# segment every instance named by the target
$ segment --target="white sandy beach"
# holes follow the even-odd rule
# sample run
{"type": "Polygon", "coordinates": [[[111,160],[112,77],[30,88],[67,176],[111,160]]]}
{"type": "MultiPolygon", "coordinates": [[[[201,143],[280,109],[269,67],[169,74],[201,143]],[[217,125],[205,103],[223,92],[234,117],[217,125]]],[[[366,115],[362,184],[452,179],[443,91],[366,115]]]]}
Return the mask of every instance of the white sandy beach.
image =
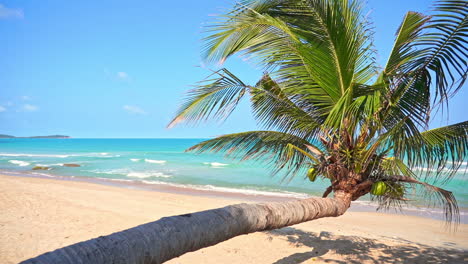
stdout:
{"type": "MultiPolygon", "coordinates": [[[[219,207],[231,204],[249,201],[176,194],[108,186],[93,183],[22,177],[0,175],[0,263],[15,263],[48,251],[74,243],[122,230],[163,217],[219,207]]],[[[349,212],[339,218],[326,218],[270,232],[255,233],[238,237],[211,247],[186,254],[167,263],[358,263],[466,263],[468,259],[468,224],[460,224],[456,232],[450,232],[444,228],[444,222],[420,217],[378,213],[349,212]]]]}

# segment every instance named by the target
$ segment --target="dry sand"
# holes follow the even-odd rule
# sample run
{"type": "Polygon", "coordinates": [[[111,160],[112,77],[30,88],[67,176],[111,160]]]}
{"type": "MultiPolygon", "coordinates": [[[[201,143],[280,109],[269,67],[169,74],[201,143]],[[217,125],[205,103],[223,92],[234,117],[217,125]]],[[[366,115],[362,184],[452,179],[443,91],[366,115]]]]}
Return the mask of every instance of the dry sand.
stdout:
{"type": "MultiPolygon", "coordinates": [[[[0,175],[0,263],[15,263],[48,251],[74,243],[125,229],[166,216],[180,214],[219,207],[239,202],[250,201],[195,196],[129,189],[102,185],[93,183],[9,176],[0,175]]],[[[339,218],[326,218],[269,232],[256,233],[237,237],[217,245],[184,255],[167,263],[175,263],[362,263],[468,263],[468,224],[460,224],[457,231],[451,233],[444,228],[444,222],[418,217],[378,213],[348,212],[339,218]]]]}

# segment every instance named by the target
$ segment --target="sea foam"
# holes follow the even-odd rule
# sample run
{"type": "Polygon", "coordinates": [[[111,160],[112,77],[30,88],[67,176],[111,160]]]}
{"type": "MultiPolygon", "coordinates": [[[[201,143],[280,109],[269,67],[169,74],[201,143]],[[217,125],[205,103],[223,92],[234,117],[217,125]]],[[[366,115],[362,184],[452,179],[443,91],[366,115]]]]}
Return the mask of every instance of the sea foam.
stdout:
{"type": "Polygon", "coordinates": [[[220,168],[230,165],[228,164],[216,162],[205,162],[202,164],[209,165],[214,168],[220,168]]]}
{"type": "Polygon", "coordinates": [[[161,172],[131,172],[127,174],[128,177],[137,178],[148,178],[152,177],[163,178],[169,178],[172,176],[163,173],[161,172]]]}
{"type": "Polygon", "coordinates": [[[287,192],[278,190],[266,191],[251,189],[242,188],[236,189],[238,188],[221,187],[210,185],[203,185],[181,184],[164,182],[160,181],[156,181],[142,180],[143,183],[155,185],[166,185],[181,188],[196,189],[194,190],[209,191],[231,193],[243,194],[254,195],[279,197],[294,198],[310,198],[311,196],[305,193],[287,192]]]}
{"type": "Polygon", "coordinates": [[[88,157],[107,158],[120,157],[120,155],[112,155],[108,153],[96,153],[76,154],[40,154],[20,153],[0,153],[0,156],[13,157],[33,157],[54,158],[58,158],[79,157],[88,157]]]}
{"type": "MultiPolygon", "coordinates": [[[[436,168],[419,167],[415,167],[414,170],[414,171],[429,172],[438,172],[439,170],[436,168]]],[[[442,168],[440,171],[445,173],[451,172],[453,171],[449,168],[442,168]]],[[[465,170],[465,168],[461,167],[463,168],[459,168],[458,172],[465,170]]]]}
{"type": "Polygon", "coordinates": [[[63,163],[54,163],[52,164],[34,164],[37,166],[47,167],[54,166],[63,166],[63,163]]]}
{"type": "Polygon", "coordinates": [[[164,164],[168,161],[164,160],[157,160],[145,159],[145,162],[150,163],[160,164],[164,164]]]}
{"type": "Polygon", "coordinates": [[[15,157],[51,157],[62,158],[66,158],[70,156],[71,155],[46,154],[34,154],[16,153],[0,153],[0,156],[15,157]]]}
{"type": "Polygon", "coordinates": [[[88,171],[91,172],[99,174],[106,174],[110,175],[114,174],[121,175],[133,178],[147,178],[151,177],[162,178],[168,178],[172,177],[172,176],[159,171],[135,171],[128,169],[111,169],[109,170],[92,170],[88,171]]]}
{"type": "Polygon", "coordinates": [[[28,162],[17,160],[10,160],[7,162],[20,166],[27,166],[31,164],[28,162]]]}

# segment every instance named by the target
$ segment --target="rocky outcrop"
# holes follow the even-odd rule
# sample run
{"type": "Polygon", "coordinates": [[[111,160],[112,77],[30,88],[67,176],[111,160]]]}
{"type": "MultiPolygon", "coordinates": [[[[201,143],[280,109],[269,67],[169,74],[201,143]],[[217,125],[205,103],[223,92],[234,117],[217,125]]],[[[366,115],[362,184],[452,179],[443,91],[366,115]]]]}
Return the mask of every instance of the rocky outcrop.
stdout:
{"type": "Polygon", "coordinates": [[[82,166],[78,164],[74,164],[70,163],[68,164],[63,164],[64,167],[80,167],[82,166]]]}
{"type": "Polygon", "coordinates": [[[50,167],[42,166],[35,166],[31,169],[34,170],[50,170],[51,168],[50,167]]]}

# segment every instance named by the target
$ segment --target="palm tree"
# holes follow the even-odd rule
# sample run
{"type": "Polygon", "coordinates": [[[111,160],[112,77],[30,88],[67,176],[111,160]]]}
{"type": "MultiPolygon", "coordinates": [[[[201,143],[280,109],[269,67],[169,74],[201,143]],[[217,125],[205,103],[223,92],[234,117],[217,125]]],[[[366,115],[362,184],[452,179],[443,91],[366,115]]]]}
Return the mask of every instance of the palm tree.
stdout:
{"type": "Polygon", "coordinates": [[[428,130],[431,113],[447,106],[448,99],[462,87],[467,75],[467,15],[468,5],[466,1],[441,1],[436,3],[436,11],[433,17],[414,12],[408,12],[397,32],[394,45],[386,65],[381,69],[376,65],[370,25],[365,19],[359,1],[271,1],[243,1],[209,28],[210,34],[205,40],[204,55],[208,61],[223,62],[232,55],[239,54],[252,60],[265,70],[262,78],[254,85],[247,85],[227,69],[221,69],[191,91],[170,126],[182,121],[195,123],[210,118],[225,120],[242,98],[248,93],[257,122],[267,130],[225,135],[193,146],[188,150],[200,152],[224,152],[229,157],[271,162],[275,174],[283,171],[287,179],[307,173],[312,182],[317,176],[329,180],[331,184],[324,194],[345,197],[351,201],[369,193],[384,207],[401,204],[412,189],[434,197],[444,206],[447,220],[456,220],[458,210],[456,201],[451,192],[431,185],[451,179],[467,156],[467,142],[468,121],[444,127],[428,130]],[[426,173],[417,173],[417,168],[426,167],[426,173]]]}
{"type": "Polygon", "coordinates": [[[73,263],[78,257],[82,262],[158,263],[197,249],[218,243],[238,235],[283,227],[318,218],[339,216],[346,212],[352,201],[368,194],[383,207],[399,206],[415,195],[430,203],[439,203],[444,209],[447,222],[459,222],[457,202],[451,192],[435,186],[446,182],[457,172],[468,155],[468,121],[428,130],[432,113],[448,109],[448,99],[460,90],[467,76],[467,58],[468,4],[462,0],[437,1],[432,17],[409,11],[398,29],[393,48],[385,66],[381,69],[376,65],[371,26],[365,19],[360,2],[352,0],[247,0],[236,4],[230,12],[221,16],[208,28],[209,34],[205,39],[204,54],[208,62],[223,62],[234,54],[239,54],[256,63],[265,70],[263,76],[256,84],[249,85],[226,69],[218,70],[191,91],[169,127],[181,122],[194,123],[209,119],[225,120],[243,98],[249,94],[254,115],[258,122],[265,130],[224,135],[198,144],[188,150],[198,152],[223,152],[229,157],[244,160],[253,160],[270,163],[274,174],[281,173],[286,180],[299,175],[314,181],[318,176],[330,181],[330,186],[324,191],[323,198],[313,198],[282,203],[244,204],[179,216],[170,217],[107,236],[80,243],[42,255],[25,263],[73,263]],[[326,198],[332,193],[334,198],[326,198]]]}

